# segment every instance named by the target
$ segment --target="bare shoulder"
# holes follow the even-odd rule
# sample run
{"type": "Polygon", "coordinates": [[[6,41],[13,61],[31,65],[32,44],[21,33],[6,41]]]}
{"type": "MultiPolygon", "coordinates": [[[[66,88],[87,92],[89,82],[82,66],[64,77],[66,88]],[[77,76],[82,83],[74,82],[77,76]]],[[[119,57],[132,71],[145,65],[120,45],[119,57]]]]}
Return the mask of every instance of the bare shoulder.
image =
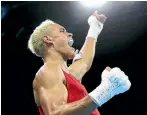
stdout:
{"type": "Polygon", "coordinates": [[[53,64],[45,64],[47,65],[43,65],[38,71],[35,76],[35,79],[33,81],[33,89],[38,89],[39,87],[43,87],[48,89],[49,88],[59,82],[63,82],[62,81],[61,77],[63,73],[62,74],[61,68],[60,68],[57,66],[53,64]]]}
{"type": "Polygon", "coordinates": [[[52,108],[58,107],[58,106],[66,103],[67,101],[67,96],[68,96],[66,87],[63,83],[62,79],[63,73],[60,67],[58,67],[54,65],[44,65],[44,66],[40,68],[40,69],[37,73],[35,78],[33,82],[33,88],[35,103],[42,106],[45,112],[47,110],[52,111],[51,107],[52,108]]]}

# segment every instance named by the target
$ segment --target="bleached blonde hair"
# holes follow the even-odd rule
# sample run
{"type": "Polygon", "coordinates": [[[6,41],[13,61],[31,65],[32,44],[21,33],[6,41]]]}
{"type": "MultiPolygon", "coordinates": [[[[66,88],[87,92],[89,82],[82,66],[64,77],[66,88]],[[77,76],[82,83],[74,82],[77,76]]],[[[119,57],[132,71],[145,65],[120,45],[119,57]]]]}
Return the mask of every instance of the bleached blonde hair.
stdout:
{"type": "Polygon", "coordinates": [[[42,38],[47,31],[49,31],[51,23],[52,24],[54,24],[54,22],[50,20],[46,20],[44,21],[37,27],[35,29],[31,35],[29,40],[28,41],[28,47],[30,51],[34,54],[39,57],[43,57],[43,53],[44,51],[47,47],[45,43],[43,42],[42,38]]]}

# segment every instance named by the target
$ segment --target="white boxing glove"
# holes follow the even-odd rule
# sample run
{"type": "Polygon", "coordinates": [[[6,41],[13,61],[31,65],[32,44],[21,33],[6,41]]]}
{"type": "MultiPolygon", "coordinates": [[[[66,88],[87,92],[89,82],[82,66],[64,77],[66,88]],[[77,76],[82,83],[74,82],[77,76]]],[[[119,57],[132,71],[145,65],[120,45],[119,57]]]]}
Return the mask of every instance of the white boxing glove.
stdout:
{"type": "Polygon", "coordinates": [[[103,28],[103,23],[100,22],[96,17],[97,16],[91,15],[88,19],[88,23],[90,27],[88,31],[87,37],[85,38],[93,38],[97,40],[98,36],[102,30],[103,28]]]}
{"type": "Polygon", "coordinates": [[[123,72],[118,68],[114,68],[109,71],[105,69],[102,73],[102,80],[100,85],[94,90],[90,93],[89,94],[89,95],[94,102],[99,106],[103,105],[106,102],[116,95],[121,94],[119,93],[124,93],[126,91],[130,89],[131,84],[128,78],[129,77],[125,75],[124,72],[123,72]]]}

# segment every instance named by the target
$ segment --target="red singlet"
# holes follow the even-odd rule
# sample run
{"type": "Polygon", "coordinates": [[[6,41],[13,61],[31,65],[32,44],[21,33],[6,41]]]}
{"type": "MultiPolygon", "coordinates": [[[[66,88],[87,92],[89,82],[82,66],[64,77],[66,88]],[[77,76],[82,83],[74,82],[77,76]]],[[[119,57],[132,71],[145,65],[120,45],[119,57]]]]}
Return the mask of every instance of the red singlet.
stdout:
{"type": "MultiPolygon", "coordinates": [[[[84,86],[79,82],[81,81],[79,81],[75,78],[73,77],[69,74],[63,71],[65,76],[66,82],[66,87],[68,92],[68,96],[67,103],[69,103],[80,100],[81,99],[88,95],[88,93],[84,86]]],[[[99,109],[95,109],[90,115],[100,115],[100,114],[98,110],[99,109]]],[[[40,115],[44,115],[43,111],[41,107],[42,106],[38,106],[38,107],[40,114],[40,115]]]]}

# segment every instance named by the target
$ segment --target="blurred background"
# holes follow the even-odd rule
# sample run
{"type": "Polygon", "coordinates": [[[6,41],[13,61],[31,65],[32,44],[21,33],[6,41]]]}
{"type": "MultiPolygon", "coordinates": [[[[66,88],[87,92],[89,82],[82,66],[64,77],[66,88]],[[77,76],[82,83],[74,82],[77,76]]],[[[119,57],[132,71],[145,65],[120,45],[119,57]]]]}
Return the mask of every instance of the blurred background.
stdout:
{"type": "MultiPolygon", "coordinates": [[[[1,40],[2,78],[2,112],[6,115],[40,115],[34,102],[32,88],[32,82],[37,71],[43,63],[41,59],[31,54],[27,47],[27,42],[31,34],[37,25],[38,26],[43,20],[49,19],[54,21],[60,24],[65,27],[68,31],[73,33],[73,37],[75,41],[74,46],[75,48],[80,49],[83,44],[89,28],[87,21],[88,17],[97,9],[99,14],[103,13],[107,16],[107,20],[104,26],[103,30],[99,36],[96,48],[96,55],[91,69],[84,77],[82,82],[85,86],[89,92],[96,88],[100,83],[101,77],[101,73],[106,66],[115,67],[119,67],[128,75],[132,85],[131,89],[125,93],[115,97],[99,108],[101,115],[126,115],[130,114],[146,115],[147,113],[145,110],[147,99],[144,93],[147,93],[146,69],[147,47],[146,49],[147,39],[147,2],[131,1],[130,2],[124,1],[119,1],[107,2],[101,6],[87,6],[78,1],[58,1],[50,2],[28,1],[16,2],[11,1],[7,2],[1,1],[1,40]]],[[[71,60],[67,63],[70,64],[71,60]]],[[[92,5],[89,2],[88,5],[92,5]]]]}

